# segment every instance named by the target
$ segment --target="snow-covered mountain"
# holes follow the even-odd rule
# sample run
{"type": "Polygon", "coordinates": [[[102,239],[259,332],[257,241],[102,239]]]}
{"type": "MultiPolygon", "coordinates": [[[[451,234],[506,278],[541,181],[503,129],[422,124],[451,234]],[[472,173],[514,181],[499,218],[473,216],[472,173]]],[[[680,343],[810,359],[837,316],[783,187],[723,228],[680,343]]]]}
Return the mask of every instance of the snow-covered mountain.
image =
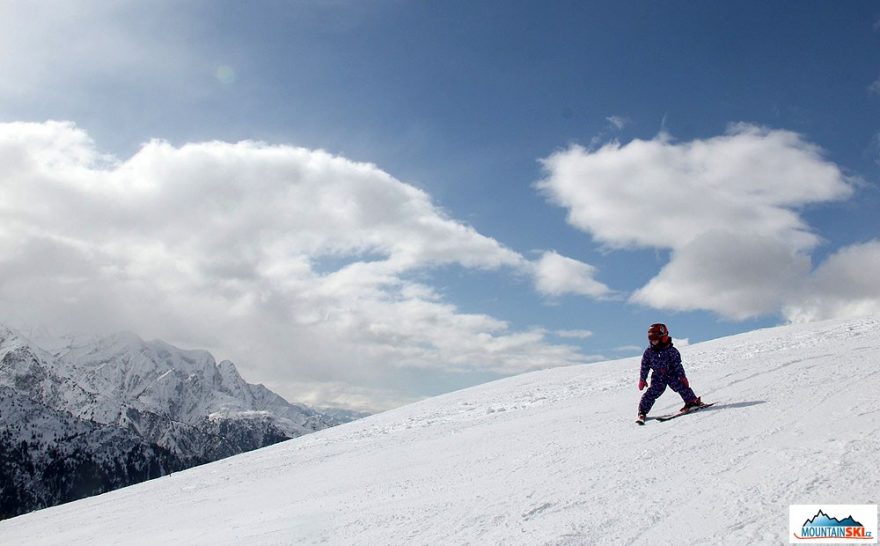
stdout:
{"type": "MultiPolygon", "coordinates": [[[[1,544],[434,544],[669,545],[692,544],[787,544],[789,504],[876,504],[878,500],[880,437],[880,316],[764,330],[681,348],[692,387],[715,407],[675,420],[636,426],[638,358],[531,373],[459,391],[120,490],[0,522],[1,544]]],[[[666,392],[653,411],[661,414],[682,405],[675,393],[666,392]]]]}
{"type": "Polygon", "coordinates": [[[7,387],[0,387],[0,518],[11,517],[31,510],[74,500],[165,475],[189,466],[181,457],[159,446],[147,442],[136,433],[125,428],[79,419],[66,412],[51,409],[7,387]]]}
{"type": "MultiPolygon", "coordinates": [[[[343,421],[299,404],[291,404],[262,385],[253,385],[244,381],[230,361],[216,362],[208,352],[182,350],[161,341],[147,342],[128,332],[104,338],[56,340],[45,343],[51,350],[44,349],[10,329],[0,326],[0,428],[3,432],[0,451],[8,456],[0,472],[14,487],[4,487],[0,493],[0,516],[7,516],[91,494],[279,442],[338,424],[343,421]],[[73,451],[100,469],[91,488],[61,484],[53,489],[48,476],[73,459],[73,451]],[[131,464],[121,473],[109,463],[123,457],[131,458],[131,464]]],[[[72,481],[81,479],[75,471],[72,481]]]]}

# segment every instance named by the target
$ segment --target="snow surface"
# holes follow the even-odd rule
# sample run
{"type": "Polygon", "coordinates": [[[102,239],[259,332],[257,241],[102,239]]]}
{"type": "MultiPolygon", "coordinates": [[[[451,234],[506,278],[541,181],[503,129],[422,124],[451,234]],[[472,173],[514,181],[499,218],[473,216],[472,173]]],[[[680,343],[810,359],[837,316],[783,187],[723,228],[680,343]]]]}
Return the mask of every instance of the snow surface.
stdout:
{"type": "MultiPolygon", "coordinates": [[[[286,442],[109,493],[0,522],[0,544],[477,544],[787,544],[789,504],[877,504],[880,493],[880,395],[880,316],[763,330],[681,348],[692,387],[716,407],[665,423],[650,420],[643,428],[636,425],[638,358],[531,373],[444,395],[286,442]]],[[[651,414],[665,413],[682,405],[677,395],[667,391],[651,414]]]]}

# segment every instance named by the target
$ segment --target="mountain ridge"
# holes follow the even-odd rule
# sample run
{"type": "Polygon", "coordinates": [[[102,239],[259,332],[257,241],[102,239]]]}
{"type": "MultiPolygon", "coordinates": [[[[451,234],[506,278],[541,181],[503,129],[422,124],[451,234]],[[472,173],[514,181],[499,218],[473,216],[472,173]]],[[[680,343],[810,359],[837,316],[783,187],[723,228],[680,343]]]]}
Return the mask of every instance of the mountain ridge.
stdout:
{"type": "Polygon", "coordinates": [[[5,325],[0,325],[0,424],[6,429],[0,449],[9,456],[3,474],[14,487],[0,490],[0,518],[90,494],[94,494],[134,482],[127,478],[149,479],[337,425],[344,421],[300,404],[291,404],[264,386],[246,383],[230,360],[218,363],[208,351],[184,350],[160,340],[145,341],[131,332],[50,342],[48,351],[5,325]],[[53,493],[39,483],[72,456],[73,449],[86,466],[95,466],[93,487],[72,488],[59,485],[53,493]],[[151,468],[151,472],[121,471],[110,463],[114,457],[102,455],[110,451],[123,458],[125,450],[138,452],[143,458],[161,460],[158,466],[151,460],[132,462],[132,469],[151,468]],[[84,438],[76,442],[76,447],[64,446],[75,439],[78,430],[84,438]],[[37,441],[44,436],[57,438],[53,441],[37,441]],[[51,452],[57,459],[46,459],[51,452]]]}

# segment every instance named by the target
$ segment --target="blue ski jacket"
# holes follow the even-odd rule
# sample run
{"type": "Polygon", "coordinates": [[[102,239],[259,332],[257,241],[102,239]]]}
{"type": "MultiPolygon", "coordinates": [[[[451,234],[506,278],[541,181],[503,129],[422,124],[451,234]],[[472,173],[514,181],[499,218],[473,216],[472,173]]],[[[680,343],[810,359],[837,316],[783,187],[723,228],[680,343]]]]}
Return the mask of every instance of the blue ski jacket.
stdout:
{"type": "Polygon", "coordinates": [[[646,380],[648,375],[649,370],[653,370],[654,374],[659,378],[665,379],[669,378],[684,377],[685,375],[679,351],[674,347],[670,341],[668,344],[656,347],[650,347],[646,349],[642,357],[640,375],[640,380],[646,380]]]}

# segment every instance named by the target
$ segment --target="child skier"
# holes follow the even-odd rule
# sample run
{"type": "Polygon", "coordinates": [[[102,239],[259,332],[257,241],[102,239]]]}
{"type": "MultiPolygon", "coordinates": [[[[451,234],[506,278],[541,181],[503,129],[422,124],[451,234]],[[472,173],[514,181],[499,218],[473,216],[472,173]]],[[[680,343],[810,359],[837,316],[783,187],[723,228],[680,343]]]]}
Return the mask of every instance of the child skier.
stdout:
{"type": "Polygon", "coordinates": [[[667,386],[680,395],[686,404],[680,411],[684,412],[703,405],[701,399],[691,390],[682,365],[680,353],[673,345],[666,326],[660,323],[656,323],[651,325],[648,331],[648,338],[650,345],[644,352],[641,363],[639,387],[640,392],[648,385],[646,381],[649,370],[653,371],[648,389],[642,397],[639,405],[637,423],[644,424],[647,415],[656,400],[665,390],[667,386]]]}

